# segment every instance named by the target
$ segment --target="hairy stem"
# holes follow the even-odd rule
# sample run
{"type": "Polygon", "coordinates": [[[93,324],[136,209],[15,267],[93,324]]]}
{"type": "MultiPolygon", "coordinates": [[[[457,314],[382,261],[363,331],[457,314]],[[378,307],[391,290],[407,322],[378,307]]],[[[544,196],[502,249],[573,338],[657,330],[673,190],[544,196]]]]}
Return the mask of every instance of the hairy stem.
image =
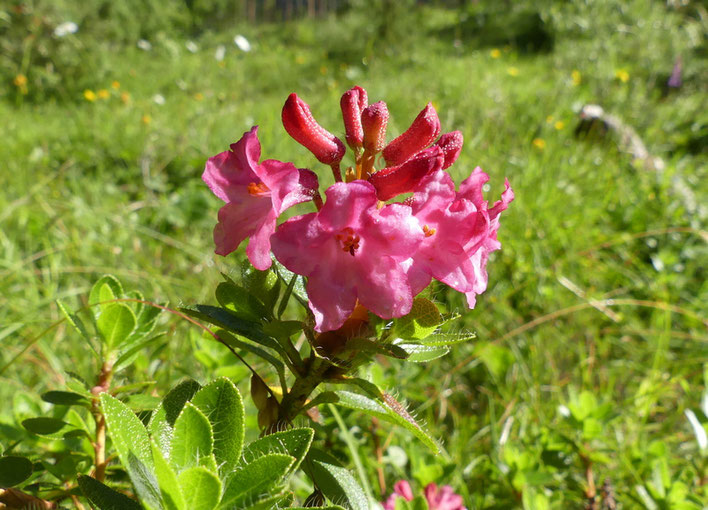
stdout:
{"type": "Polygon", "coordinates": [[[97,384],[91,390],[93,395],[92,406],[92,412],[96,425],[96,436],[93,444],[95,456],[95,470],[94,475],[95,479],[101,482],[105,481],[105,474],[107,465],[106,456],[106,420],[100,406],[99,395],[104,392],[108,392],[113,375],[113,362],[107,360],[103,365],[100,372],[97,384]]]}

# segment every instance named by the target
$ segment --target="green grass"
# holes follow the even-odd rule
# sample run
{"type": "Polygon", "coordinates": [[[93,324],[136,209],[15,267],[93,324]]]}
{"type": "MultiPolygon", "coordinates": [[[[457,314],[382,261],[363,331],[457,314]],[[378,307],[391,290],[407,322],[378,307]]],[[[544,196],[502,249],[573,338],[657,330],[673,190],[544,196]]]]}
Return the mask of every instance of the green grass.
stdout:
{"type": "MultiPolygon", "coordinates": [[[[0,191],[0,398],[16,404],[4,406],[0,422],[15,423],[22,395],[60,388],[68,370],[88,372],[92,362],[85,348],[64,324],[44,331],[61,317],[54,301],[83,302],[94,279],[109,272],[153,300],[181,304],[209,302],[220,272],[237,269],[237,258],[213,256],[211,233],[219,204],[199,180],[205,161],[258,123],[264,157],[292,161],[326,175],[325,169],[285,134],[279,119],[283,101],[294,90],[307,102],[322,125],[340,135],[339,95],[355,83],[368,89],[370,101],[385,100],[392,114],[388,137],[401,132],[429,100],[437,107],[445,131],[461,130],[467,141],[453,172],[458,182],[479,164],[491,177],[490,197],[497,196],[508,176],[517,198],[503,217],[499,236],[504,248],[489,261],[490,285],[474,310],[464,313],[464,327],[477,331],[477,340],[421,367],[383,361],[368,374],[407,401],[436,437],[444,438],[445,456],[435,459],[402,432],[362,420],[346,443],[361,442],[360,459],[375,491],[378,468],[384,471],[389,486],[400,477],[450,484],[465,495],[468,508],[545,508],[583,508],[589,466],[598,488],[607,477],[624,508],[650,508],[640,495],[664,461],[672,479],[684,483],[698,506],[684,507],[668,502],[657,508],[700,508],[708,505],[706,452],[700,453],[683,410],[698,410],[708,368],[707,203],[708,159],[705,148],[692,151],[688,142],[706,131],[705,25],[695,18],[653,1],[597,2],[590,6],[556,4],[541,11],[555,29],[553,51],[529,54],[512,45],[496,47],[461,29],[466,21],[454,11],[431,9],[409,14],[410,26],[392,40],[375,40],[358,15],[316,24],[308,20],[283,26],[246,27],[201,36],[197,53],[189,53],[177,34],[157,40],[151,52],[96,43],[96,53],[110,68],[91,88],[109,90],[110,98],[85,101],[82,89],[66,89],[60,98],[35,103],[17,94],[10,82],[0,106],[0,156],[3,187],[0,191]],[[592,141],[574,138],[578,107],[596,102],[639,132],[649,151],[667,164],[662,172],[644,169],[618,148],[615,135],[592,141]],[[597,419],[601,434],[586,433],[558,411],[584,389],[611,410],[597,419]],[[678,54],[683,57],[683,88],[664,97],[660,89],[678,54]],[[240,53],[230,41],[240,31],[255,45],[252,53],[240,53]],[[218,43],[228,47],[223,67],[212,57],[218,43]],[[385,454],[379,461],[369,439],[376,434],[385,454]],[[408,464],[395,460],[396,446],[407,452],[408,464]],[[582,451],[562,446],[572,440],[582,451]]],[[[146,352],[128,378],[157,380],[159,393],[184,374],[206,380],[236,362],[224,353],[219,367],[195,362],[188,326],[169,318],[167,346],[157,354],[146,352]]],[[[464,300],[440,286],[433,289],[436,299],[461,312],[464,300]]],[[[90,47],[93,33],[79,34],[90,47]]],[[[333,448],[349,455],[337,439],[333,448]]]]}

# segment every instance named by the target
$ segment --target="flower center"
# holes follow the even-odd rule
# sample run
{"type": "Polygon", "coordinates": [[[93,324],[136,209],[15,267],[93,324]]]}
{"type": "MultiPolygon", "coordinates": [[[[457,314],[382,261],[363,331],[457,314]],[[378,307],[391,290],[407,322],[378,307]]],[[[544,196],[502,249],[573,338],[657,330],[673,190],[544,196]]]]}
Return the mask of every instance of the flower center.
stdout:
{"type": "Polygon", "coordinates": [[[435,228],[431,228],[427,225],[424,225],[423,230],[424,233],[426,238],[429,237],[433,236],[436,232],[436,230],[435,228]]]}
{"type": "Polygon", "coordinates": [[[262,196],[270,192],[269,188],[262,182],[250,182],[247,187],[248,193],[253,196],[262,196]]]}
{"type": "Polygon", "coordinates": [[[360,241],[360,237],[354,232],[352,228],[346,227],[335,236],[341,247],[343,251],[347,252],[351,255],[354,256],[356,252],[359,248],[360,241]]]}

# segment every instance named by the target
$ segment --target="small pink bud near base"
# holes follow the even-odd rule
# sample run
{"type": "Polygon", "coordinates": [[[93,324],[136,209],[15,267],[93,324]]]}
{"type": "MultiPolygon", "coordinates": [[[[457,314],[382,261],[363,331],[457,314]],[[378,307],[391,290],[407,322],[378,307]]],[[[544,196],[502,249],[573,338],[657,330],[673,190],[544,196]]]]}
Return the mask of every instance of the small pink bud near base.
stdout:
{"type": "Polygon", "coordinates": [[[400,165],[385,168],[371,175],[368,180],[376,188],[377,196],[380,201],[386,201],[400,194],[413,192],[424,177],[442,168],[444,161],[444,155],[442,149],[436,145],[419,153],[400,165]]]}
{"type": "Polygon", "coordinates": [[[363,146],[365,150],[375,154],[381,151],[385,145],[386,129],[389,117],[389,113],[385,102],[380,101],[365,108],[361,114],[361,122],[363,130],[363,146]]]}
{"type": "Polygon", "coordinates": [[[368,106],[368,97],[366,91],[359,86],[355,86],[344,94],[341,99],[340,104],[342,111],[346,136],[346,141],[352,150],[357,150],[363,147],[363,137],[364,137],[361,119],[362,111],[368,106]]]}
{"type": "Polygon", "coordinates": [[[292,138],[312,152],[320,162],[329,165],[338,165],[346,150],[342,141],[319,125],[311,114],[309,106],[293,92],[285,102],[282,112],[282,121],[285,128],[292,138]]]}
{"type": "Polygon", "coordinates": [[[463,134],[459,131],[455,131],[443,134],[435,143],[434,145],[440,147],[444,155],[444,163],[442,169],[446,169],[452,165],[458,158],[463,145],[463,134]]]}
{"type": "Polygon", "coordinates": [[[421,111],[407,130],[391,142],[383,150],[383,155],[387,166],[396,166],[406,161],[422,150],[429,146],[439,135],[441,130],[441,125],[437,113],[431,103],[428,103],[425,108],[421,111]]]}

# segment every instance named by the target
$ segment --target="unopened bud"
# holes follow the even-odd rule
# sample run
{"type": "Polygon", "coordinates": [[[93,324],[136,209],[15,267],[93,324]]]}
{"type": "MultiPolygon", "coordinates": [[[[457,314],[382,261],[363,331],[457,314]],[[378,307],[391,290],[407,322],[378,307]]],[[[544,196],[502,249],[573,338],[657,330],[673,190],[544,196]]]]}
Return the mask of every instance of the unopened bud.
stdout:
{"type": "Polygon", "coordinates": [[[431,103],[428,103],[426,107],[421,111],[407,130],[386,146],[382,153],[386,162],[386,166],[394,166],[399,165],[430,145],[440,133],[441,127],[437,113],[431,103]]]}
{"type": "Polygon", "coordinates": [[[359,86],[355,86],[343,95],[340,102],[344,122],[347,144],[353,149],[361,148],[363,143],[363,130],[361,120],[362,111],[368,106],[368,97],[366,91],[359,86]]]}
{"type": "Polygon", "coordinates": [[[346,150],[342,141],[319,125],[313,117],[307,104],[300,99],[296,94],[292,93],[286,101],[282,111],[282,122],[289,135],[312,152],[320,162],[330,165],[340,162],[346,150]]]}
{"type": "Polygon", "coordinates": [[[446,169],[452,165],[457,159],[461,151],[463,144],[463,134],[459,131],[454,131],[452,132],[443,134],[435,143],[434,145],[440,147],[444,155],[444,163],[442,168],[446,169]]]}
{"type": "Polygon", "coordinates": [[[443,151],[436,145],[417,154],[401,165],[385,168],[375,173],[369,177],[369,182],[376,188],[378,199],[382,201],[388,200],[400,194],[413,192],[424,177],[429,174],[441,169],[444,161],[443,151]]]}
{"type": "Polygon", "coordinates": [[[382,150],[385,144],[386,132],[386,128],[389,117],[389,113],[385,102],[381,101],[367,107],[362,111],[361,118],[361,122],[363,130],[363,146],[368,152],[376,153],[382,150]]]}

